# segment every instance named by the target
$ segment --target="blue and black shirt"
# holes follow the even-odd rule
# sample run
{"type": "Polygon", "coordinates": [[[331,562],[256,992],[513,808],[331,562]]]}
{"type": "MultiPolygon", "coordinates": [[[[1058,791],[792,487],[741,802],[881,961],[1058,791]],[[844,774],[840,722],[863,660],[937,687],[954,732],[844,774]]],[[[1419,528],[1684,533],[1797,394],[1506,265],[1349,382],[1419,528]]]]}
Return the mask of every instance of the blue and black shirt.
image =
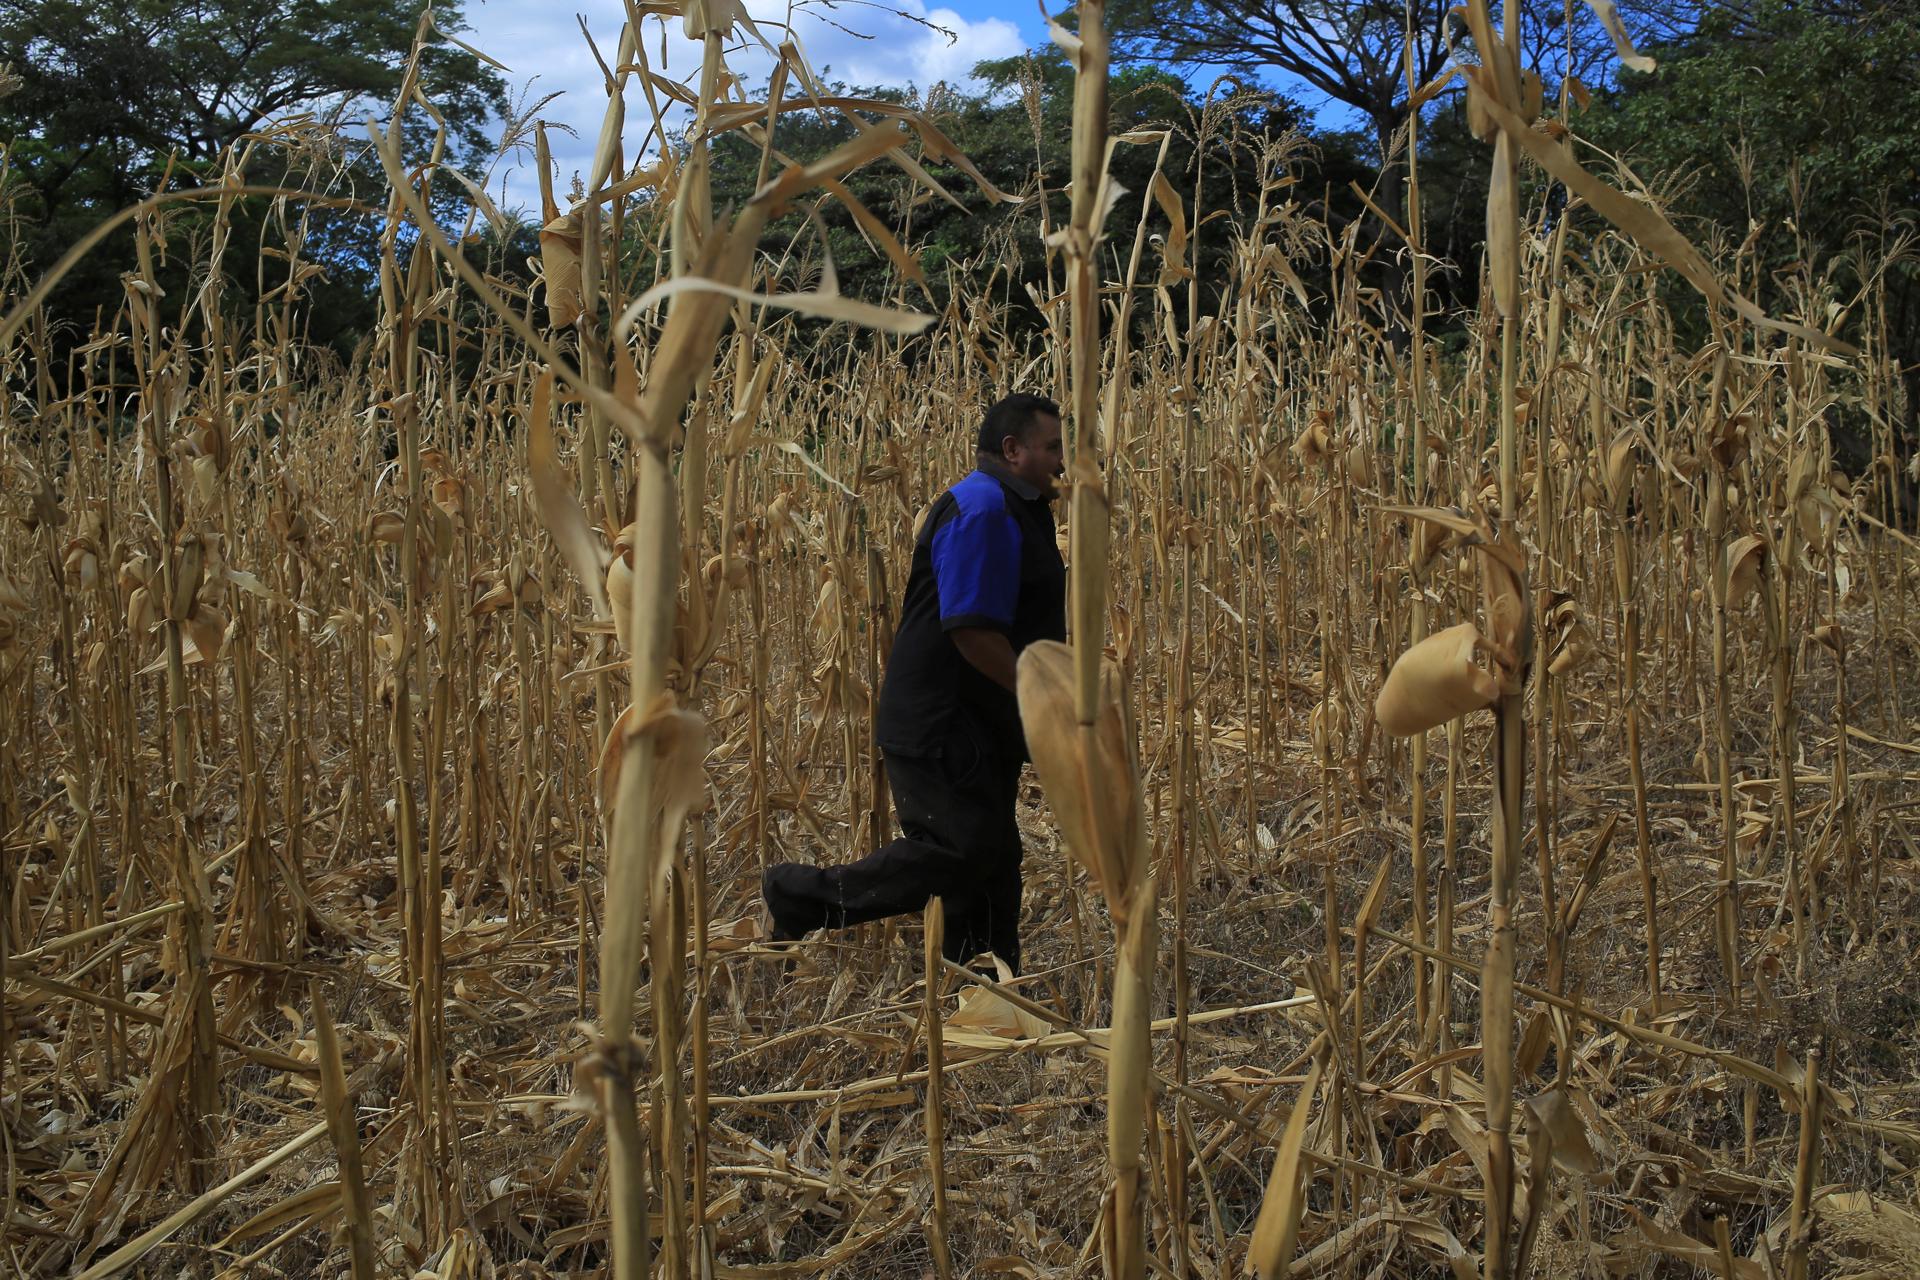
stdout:
{"type": "Polygon", "coordinates": [[[1051,502],[1033,487],[984,457],[980,466],[935,501],[917,537],[899,625],[883,683],[877,717],[878,743],[888,755],[941,756],[959,709],[1013,759],[1026,758],[1015,695],[985,676],[961,655],[948,633],[957,628],[987,628],[1006,634],[1016,655],[1033,641],[1066,639],[1065,568],[1058,550],[1051,502]]]}

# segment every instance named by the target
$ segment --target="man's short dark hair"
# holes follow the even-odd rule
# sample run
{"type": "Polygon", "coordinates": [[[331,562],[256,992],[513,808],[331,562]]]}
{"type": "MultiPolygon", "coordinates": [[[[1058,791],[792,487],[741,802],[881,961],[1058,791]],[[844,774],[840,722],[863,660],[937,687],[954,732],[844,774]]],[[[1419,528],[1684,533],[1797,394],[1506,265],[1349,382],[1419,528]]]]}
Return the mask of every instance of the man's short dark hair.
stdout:
{"type": "Polygon", "coordinates": [[[1042,417],[1060,418],[1060,410],[1056,403],[1042,396],[1026,393],[1016,393],[1000,400],[987,410],[980,429],[977,447],[980,452],[1001,456],[1004,438],[1012,436],[1023,442],[1042,417]]]}

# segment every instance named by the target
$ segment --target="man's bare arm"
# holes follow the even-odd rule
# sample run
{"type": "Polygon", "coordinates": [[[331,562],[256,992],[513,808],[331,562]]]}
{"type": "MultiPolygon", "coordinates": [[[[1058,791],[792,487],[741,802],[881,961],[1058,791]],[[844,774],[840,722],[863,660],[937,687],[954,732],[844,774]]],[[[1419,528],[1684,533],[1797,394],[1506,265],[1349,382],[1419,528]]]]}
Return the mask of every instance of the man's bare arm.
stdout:
{"type": "Polygon", "coordinates": [[[967,661],[986,676],[1011,691],[1016,689],[1016,660],[1008,636],[998,631],[986,628],[959,627],[948,633],[956,647],[967,661]]]}

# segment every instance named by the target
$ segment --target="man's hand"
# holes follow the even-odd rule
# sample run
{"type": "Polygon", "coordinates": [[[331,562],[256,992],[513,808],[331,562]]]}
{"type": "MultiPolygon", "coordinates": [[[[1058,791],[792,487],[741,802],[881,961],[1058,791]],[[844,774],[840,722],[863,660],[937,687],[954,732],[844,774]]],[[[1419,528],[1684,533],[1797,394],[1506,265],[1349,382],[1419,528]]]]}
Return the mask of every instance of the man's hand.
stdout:
{"type": "Polygon", "coordinates": [[[987,628],[960,627],[948,633],[962,657],[983,674],[1011,692],[1016,691],[1016,659],[1008,637],[1001,632],[987,628]]]}

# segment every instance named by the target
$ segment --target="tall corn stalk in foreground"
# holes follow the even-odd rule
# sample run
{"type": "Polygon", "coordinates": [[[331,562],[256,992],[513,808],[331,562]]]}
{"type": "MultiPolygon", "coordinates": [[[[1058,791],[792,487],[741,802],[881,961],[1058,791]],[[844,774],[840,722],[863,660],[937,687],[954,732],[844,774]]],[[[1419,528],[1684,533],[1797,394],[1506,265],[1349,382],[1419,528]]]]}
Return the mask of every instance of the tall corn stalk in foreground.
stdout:
{"type": "MultiPolygon", "coordinates": [[[[631,559],[617,555],[608,582],[616,624],[630,651],[630,706],[615,720],[600,757],[608,849],[606,929],[601,953],[600,1042],[587,1075],[597,1078],[612,1160],[612,1235],[615,1275],[644,1276],[650,1271],[649,1204],[664,1209],[663,1268],[678,1277],[694,1270],[684,1210],[684,1151],[705,1139],[688,1134],[680,1075],[685,917],[676,874],[684,822],[704,794],[705,721],[682,697],[689,677],[712,652],[683,652],[689,636],[677,626],[682,593],[701,591],[688,550],[697,548],[700,512],[689,511],[683,528],[680,490],[669,457],[678,429],[711,379],[724,329],[741,304],[768,304],[903,333],[917,332],[932,318],[843,299],[827,283],[815,293],[768,296],[747,289],[762,232],[801,195],[822,186],[847,205],[898,262],[905,253],[839,183],[846,174],[888,154],[926,180],[900,149],[910,138],[899,126],[870,126],[848,108],[881,105],[840,98],[838,109],[859,127],[854,138],[811,164],[791,163],[768,181],[778,114],[805,104],[781,99],[788,72],[798,74],[813,101],[825,96],[793,45],[784,46],[767,104],[733,104],[722,97],[724,41],[745,15],[695,3],[684,14],[687,33],[701,40],[704,51],[695,143],[679,178],[671,211],[673,275],[629,303],[613,326],[611,395],[552,357],[551,368],[623,429],[635,459],[633,521],[622,536],[631,559]],[[704,157],[713,135],[737,129],[761,145],[761,186],[729,224],[711,219],[704,157]],[[648,1194],[649,1161],[637,1113],[643,1065],[650,1059],[664,1098],[654,1125],[661,1185],[648,1194]],[[644,390],[627,341],[643,313],[671,299],[672,305],[646,368],[644,390]],[[653,1044],[635,1042],[635,983],[649,944],[654,958],[653,1044]]],[[[554,469],[549,396],[538,393],[534,409],[532,467],[544,517],[573,569],[597,600],[601,555],[577,500],[554,469]]],[[[602,246],[572,238],[578,223],[561,220],[561,234],[542,238],[551,316],[559,325],[584,320],[583,337],[590,337],[602,298],[584,287],[602,246]]],[[[636,184],[614,174],[624,115],[615,84],[582,211],[588,214],[636,184]]],[[[959,166],[994,198],[1001,197],[919,114],[888,108],[915,128],[925,149],[959,166]]],[[[704,489],[706,412],[698,409],[689,420],[683,470],[694,478],[687,502],[704,489]]],[[[728,428],[729,441],[744,441],[759,399],[752,396],[728,428]]],[[[716,623],[704,598],[687,611],[696,632],[716,623]]],[[[639,52],[641,34],[630,24],[622,34],[622,54],[639,52]]],[[[730,460],[745,447],[729,443],[730,460]]]]}
{"type": "Polygon", "coordinates": [[[220,587],[219,544],[188,525],[183,487],[174,482],[187,402],[185,338],[165,324],[155,266],[156,250],[165,251],[159,220],[143,212],[134,231],[138,270],[125,276],[137,393],[138,429],[151,458],[160,551],[158,582],[149,590],[147,613],[159,615],[165,690],[159,705],[165,725],[169,783],[163,812],[169,824],[173,886],[181,905],[172,946],[175,957],[171,997],[149,1063],[149,1078],[121,1127],[112,1152],[89,1188],[75,1221],[87,1228],[107,1214],[95,1242],[108,1238],[140,1193],[154,1188],[177,1159],[191,1188],[205,1187],[217,1155],[212,1124],[218,1118],[220,1089],[214,1001],[212,898],[200,836],[195,704],[187,673],[190,665],[210,664],[218,652],[227,619],[211,605],[220,587]]]}
{"type": "MultiPolygon", "coordinates": [[[[1465,15],[1482,63],[1460,69],[1468,84],[1470,121],[1476,136],[1495,147],[1488,200],[1487,261],[1500,326],[1499,523],[1428,509],[1408,513],[1450,531],[1479,554],[1485,633],[1464,621],[1411,648],[1397,661],[1379,695],[1377,711],[1382,728],[1399,735],[1419,734],[1463,712],[1491,706],[1495,713],[1495,803],[1493,808],[1488,947],[1483,961],[1481,1027],[1488,1146],[1485,1242],[1486,1276],[1503,1279],[1510,1270],[1514,1169],[1511,1133],[1514,1077],[1513,1036],[1515,957],[1512,903],[1525,775],[1521,693],[1534,648],[1522,545],[1518,535],[1517,338],[1520,315],[1518,153],[1524,149],[1555,179],[1681,273],[1715,305],[1724,304],[1751,320],[1833,348],[1843,345],[1806,326],[1771,320],[1738,292],[1723,285],[1693,248],[1654,207],[1631,200],[1586,172],[1559,138],[1532,128],[1545,98],[1538,76],[1518,65],[1518,4],[1508,4],[1497,35],[1485,0],[1471,0],[1465,15]]],[[[1731,900],[1723,900],[1723,955],[1732,945],[1731,900]]],[[[1620,54],[1631,63],[1649,65],[1616,34],[1620,54]]],[[[1724,704],[1722,697],[1722,792],[1726,792],[1724,704]]],[[[1724,584],[1716,611],[1724,614],[1724,584]]]]}
{"type": "MultiPolygon", "coordinates": [[[[1481,1024],[1489,1182],[1485,1204],[1486,1274],[1493,1280],[1508,1275],[1514,1168],[1510,1132],[1513,1110],[1513,986],[1516,963],[1512,898],[1520,849],[1526,765],[1522,691],[1531,662],[1532,632],[1524,556],[1517,530],[1520,500],[1517,471],[1518,431],[1516,418],[1517,340],[1523,322],[1519,264],[1521,224],[1515,140],[1504,131],[1496,135],[1487,207],[1487,260],[1500,332],[1499,447],[1499,526],[1488,546],[1505,548],[1505,555],[1485,554],[1479,560],[1489,642],[1501,689],[1495,705],[1495,801],[1493,806],[1488,945],[1483,962],[1481,1024]]],[[[1469,94],[1511,104],[1529,128],[1544,99],[1537,75],[1523,80],[1519,60],[1519,2],[1510,0],[1503,6],[1503,34],[1495,40],[1484,0],[1472,0],[1467,16],[1484,60],[1469,94]]]]}
{"type": "Polygon", "coordinates": [[[1071,219],[1060,233],[1068,274],[1073,443],[1070,524],[1070,647],[1048,642],[1032,645],[1021,657],[1017,677],[1021,715],[1036,770],[1074,856],[1087,868],[1109,904],[1117,945],[1107,1065],[1109,1178],[1099,1226],[1104,1272],[1115,1280],[1139,1280],[1146,1265],[1141,1160],[1144,1125],[1151,1108],[1149,1023],[1152,971],[1156,947],[1155,886],[1149,863],[1137,767],[1118,668],[1101,660],[1105,632],[1110,508],[1096,443],[1098,436],[1100,337],[1097,249],[1105,206],[1108,39],[1104,27],[1104,0],[1080,0],[1077,37],[1056,26],[1052,35],[1075,63],[1071,219]]]}
{"type": "MultiPolygon", "coordinates": [[[[1481,1031],[1487,1137],[1485,1217],[1486,1275],[1501,1280],[1508,1274],[1514,1167],[1510,1133],[1513,1107],[1513,986],[1516,962],[1512,896],[1520,844],[1525,767],[1522,697],[1533,641],[1518,518],[1516,384],[1521,313],[1517,165],[1514,140],[1505,131],[1497,132],[1487,208],[1487,262],[1500,331],[1498,522],[1415,509],[1416,518],[1444,527],[1479,552],[1484,631],[1465,621],[1417,643],[1397,661],[1376,702],[1379,722],[1390,734],[1419,735],[1471,710],[1491,705],[1495,713],[1495,799],[1493,807],[1488,940],[1482,971],[1481,1031]],[[1490,659],[1490,670],[1478,665],[1482,654],[1490,659]]],[[[1523,78],[1518,63],[1518,10],[1509,4],[1503,37],[1495,37],[1484,0],[1474,0],[1467,19],[1484,62],[1467,71],[1477,133],[1490,135],[1487,101],[1510,105],[1528,129],[1541,104],[1537,78],[1523,78]]]]}

